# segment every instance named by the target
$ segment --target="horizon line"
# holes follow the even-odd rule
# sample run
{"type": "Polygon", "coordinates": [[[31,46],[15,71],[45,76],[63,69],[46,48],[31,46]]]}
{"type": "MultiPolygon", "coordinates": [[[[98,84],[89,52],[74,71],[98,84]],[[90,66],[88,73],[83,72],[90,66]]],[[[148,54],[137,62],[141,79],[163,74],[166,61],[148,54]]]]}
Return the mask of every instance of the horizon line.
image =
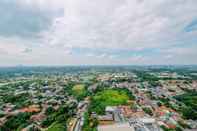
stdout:
{"type": "Polygon", "coordinates": [[[92,66],[90,67],[99,66],[115,66],[113,67],[120,66],[142,66],[140,67],[145,66],[197,66],[197,64],[135,64],[137,65],[133,64],[105,64],[107,65],[103,64],[81,64],[77,65],[73,64],[73,65],[71,64],[69,65],[9,65],[1,66],[0,64],[0,68],[19,67],[80,67],[85,66],[83,67],[87,66],[85,67],[92,66]]]}

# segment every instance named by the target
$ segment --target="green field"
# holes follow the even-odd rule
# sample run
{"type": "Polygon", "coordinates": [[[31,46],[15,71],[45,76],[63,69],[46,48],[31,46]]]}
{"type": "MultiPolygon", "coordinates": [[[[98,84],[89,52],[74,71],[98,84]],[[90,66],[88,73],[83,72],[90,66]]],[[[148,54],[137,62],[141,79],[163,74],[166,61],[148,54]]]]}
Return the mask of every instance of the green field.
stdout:
{"type": "Polygon", "coordinates": [[[94,96],[92,97],[92,101],[90,106],[90,110],[93,112],[95,112],[99,114],[104,114],[105,108],[107,106],[113,106],[124,105],[128,104],[128,101],[130,98],[126,91],[122,90],[117,90],[110,89],[106,90],[99,92],[94,96]]]}
{"type": "Polygon", "coordinates": [[[81,84],[77,84],[79,85],[75,85],[72,89],[72,93],[74,97],[75,96],[78,100],[79,98],[79,100],[86,96],[86,92],[87,93],[85,89],[85,85],[81,84]]]}

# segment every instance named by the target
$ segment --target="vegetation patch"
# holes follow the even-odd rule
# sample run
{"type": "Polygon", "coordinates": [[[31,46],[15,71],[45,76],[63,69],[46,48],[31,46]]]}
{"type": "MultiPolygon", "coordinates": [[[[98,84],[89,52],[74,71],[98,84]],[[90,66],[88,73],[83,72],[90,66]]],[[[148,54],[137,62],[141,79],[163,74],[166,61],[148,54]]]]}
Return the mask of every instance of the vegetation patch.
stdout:
{"type": "Polygon", "coordinates": [[[54,122],[48,129],[47,131],[66,131],[66,126],[61,123],[54,122]]]}
{"type": "Polygon", "coordinates": [[[16,131],[19,127],[20,129],[23,128],[29,124],[28,119],[29,121],[29,119],[32,114],[30,113],[19,113],[19,114],[15,116],[11,116],[1,128],[0,126],[0,131],[16,131]]]}
{"type": "Polygon", "coordinates": [[[179,110],[182,112],[184,118],[189,119],[197,120],[197,92],[190,92],[186,93],[182,95],[177,96],[174,98],[181,102],[182,102],[187,106],[182,108],[182,109],[179,110]]]}
{"type": "Polygon", "coordinates": [[[75,96],[78,100],[80,100],[85,97],[87,93],[85,89],[85,85],[81,84],[77,84],[79,85],[75,85],[72,89],[72,93],[74,97],[75,96]]]}
{"type": "Polygon", "coordinates": [[[91,117],[90,114],[89,115],[87,111],[84,115],[84,124],[82,128],[82,131],[97,131],[98,121],[97,119],[91,117]]]}
{"type": "Polygon", "coordinates": [[[104,114],[105,108],[107,106],[113,106],[124,105],[128,104],[128,102],[130,98],[126,91],[124,90],[117,90],[113,89],[109,89],[107,90],[106,90],[96,93],[96,95],[92,97],[92,101],[90,106],[90,110],[93,112],[96,112],[98,114],[104,114]]]}

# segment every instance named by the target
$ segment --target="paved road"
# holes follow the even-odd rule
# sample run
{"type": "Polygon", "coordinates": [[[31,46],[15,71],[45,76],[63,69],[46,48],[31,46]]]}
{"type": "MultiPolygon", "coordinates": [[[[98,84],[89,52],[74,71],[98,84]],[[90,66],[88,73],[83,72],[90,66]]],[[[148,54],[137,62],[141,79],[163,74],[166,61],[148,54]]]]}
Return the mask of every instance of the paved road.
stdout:
{"type": "MultiPolygon", "coordinates": [[[[79,109],[77,113],[79,117],[75,126],[74,130],[72,131],[81,131],[82,129],[83,124],[84,120],[84,113],[87,111],[88,105],[87,103],[82,109],[79,109]]],[[[88,101],[88,103],[89,103],[89,102],[88,101]]]]}
{"type": "Polygon", "coordinates": [[[81,127],[82,129],[81,124],[81,119],[80,117],[77,121],[77,123],[74,129],[74,131],[81,131],[81,127]]]}

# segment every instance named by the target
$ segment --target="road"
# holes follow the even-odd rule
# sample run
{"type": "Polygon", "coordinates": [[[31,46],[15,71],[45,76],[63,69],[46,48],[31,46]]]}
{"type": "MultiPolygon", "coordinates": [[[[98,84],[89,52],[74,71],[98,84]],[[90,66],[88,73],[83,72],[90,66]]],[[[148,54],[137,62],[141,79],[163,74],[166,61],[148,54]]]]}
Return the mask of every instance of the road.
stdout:
{"type": "Polygon", "coordinates": [[[85,104],[84,105],[80,110],[79,108],[77,113],[78,119],[75,126],[73,131],[81,131],[82,129],[82,127],[84,123],[84,114],[87,110],[89,102],[90,101],[81,101],[87,103],[85,104]]]}

